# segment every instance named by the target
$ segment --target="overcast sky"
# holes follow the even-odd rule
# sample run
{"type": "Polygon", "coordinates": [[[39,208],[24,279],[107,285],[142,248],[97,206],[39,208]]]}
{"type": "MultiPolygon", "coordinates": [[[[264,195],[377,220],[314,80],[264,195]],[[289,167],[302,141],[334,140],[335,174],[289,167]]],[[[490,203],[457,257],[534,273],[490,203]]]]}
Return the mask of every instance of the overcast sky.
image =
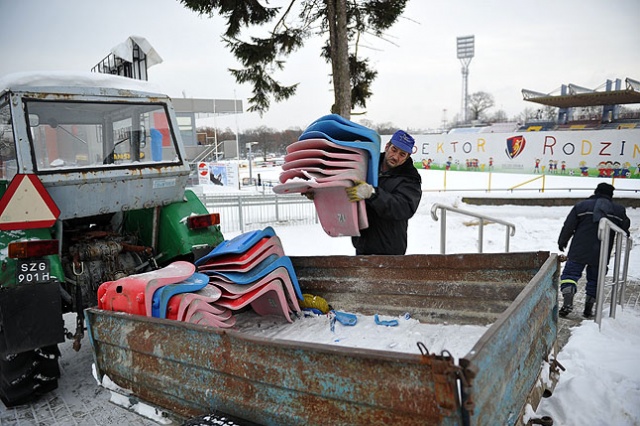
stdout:
{"type": "MultiPolygon", "coordinates": [[[[556,91],[563,84],[572,83],[592,89],[602,87],[607,79],[640,79],[640,0],[541,0],[537,1],[501,0],[474,1],[454,0],[438,1],[410,0],[404,15],[388,33],[394,44],[371,38],[366,40],[360,52],[369,57],[378,74],[365,115],[351,117],[355,121],[365,118],[375,123],[391,123],[400,128],[421,129],[434,128],[460,114],[462,90],[461,64],[456,55],[456,37],[475,35],[475,56],[469,66],[469,92],[486,91],[495,97],[495,106],[490,113],[502,108],[510,118],[537,104],[522,101],[521,89],[525,88],[544,93],[556,91]]],[[[202,17],[186,9],[176,0],[0,0],[0,77],[13,72],[52,70],[89,70],[109,53],[110,49],[133,35],[145,37],[163,58],[164,62],[149,69],[149,79],[172,97],[242,99],[246,106],[252,90],[249,85],[237,85],[227,69],[240,67],[219,39],[225,28],[223,19],[202,17]]],[[[288,101],[275,105],[263,116],[245,113],[237,117],[221,117],[217,122],[218,127],[244,130],[264,125],[273,128],[303,127],[328,112],[333,100],[329,76],[330,68],[319,56],[320,39],[310,39],[304,48],[290,56],[285,71],[274,74],[284,84],[299,83],[297,95],[288,101]]],[[[289,3],[273,0],[270,5],[289,3]]]]}

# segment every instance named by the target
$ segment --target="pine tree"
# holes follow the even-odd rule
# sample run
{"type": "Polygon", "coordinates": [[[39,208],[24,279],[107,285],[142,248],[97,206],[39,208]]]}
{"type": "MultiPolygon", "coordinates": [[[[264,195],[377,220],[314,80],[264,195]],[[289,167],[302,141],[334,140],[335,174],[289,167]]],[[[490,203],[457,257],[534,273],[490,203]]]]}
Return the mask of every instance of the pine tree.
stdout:
{"type": "Polygon", "coordinates": [[[358,56],[359,38],[364,34],[371,34],[384,39],[384,32],[394,24],[403,12],[408,0],[291,0],[286,7],[268,7],[268,1],[250,0],[178,0],[187,8],[202,15],[220,15],[226,17],[226,29],[222,39],[243,67],[229,70],[238,82],[252,84],[253,88],[249,111],[263,113],[268,110],[272,99],[277,102],[285,100],[296,94],[297,84],[287,86],[273,78],[272,70],[284,69],[286,57],[302,47],[307,39],[315,35],[327,38],[320,55],[331,64],[334,95],[334,104],[331,111],[349,119],[353,108],[357,106],[366,107],[366,101],[372,96],[371,85],[378,73],[371,68],[367,59],[358,56]],[[243,29],[271,25],[268,37],[249,37],[247,41],[241,38],[243,29]]]}

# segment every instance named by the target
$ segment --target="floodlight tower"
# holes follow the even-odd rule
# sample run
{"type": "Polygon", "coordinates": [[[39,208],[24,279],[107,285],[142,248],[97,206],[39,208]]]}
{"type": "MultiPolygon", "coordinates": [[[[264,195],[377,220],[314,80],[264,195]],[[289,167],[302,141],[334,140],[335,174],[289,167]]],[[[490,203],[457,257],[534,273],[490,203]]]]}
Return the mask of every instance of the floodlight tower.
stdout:
{"type": "Polygon", "coordinates": [[[457,37],[457,56],[462,64],[462,75],[463,79],[462,90],[462,121],[467,122],[468,100],[468,82],[469,66],[471,61],[474,56],[474,35],[470,36],[465,36],[457,37]]]}

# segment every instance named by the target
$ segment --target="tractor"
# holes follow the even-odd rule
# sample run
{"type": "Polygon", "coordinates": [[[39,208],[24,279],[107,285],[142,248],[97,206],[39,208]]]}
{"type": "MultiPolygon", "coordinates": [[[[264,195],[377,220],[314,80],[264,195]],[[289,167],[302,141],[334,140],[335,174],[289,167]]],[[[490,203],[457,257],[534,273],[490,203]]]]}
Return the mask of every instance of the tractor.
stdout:
{"type": "Polygon", "coordinates": [[[187,186],[190,170],[171,99],[146,82],[112,75],[89,73],[19,73],[0,79],[0,397],[7,407],[27,403],[56,388],[60,376],[58,344],[72,339],[74,349],[79,350],[85,329],[84,309],[97,305],[97,290],[101,283],[160,268],[176,260],[194,261],[223,241],[219,214],[210,212],[187,186]],[[64,314],[76,312],[75,327],[65,328],[64,314]]]}

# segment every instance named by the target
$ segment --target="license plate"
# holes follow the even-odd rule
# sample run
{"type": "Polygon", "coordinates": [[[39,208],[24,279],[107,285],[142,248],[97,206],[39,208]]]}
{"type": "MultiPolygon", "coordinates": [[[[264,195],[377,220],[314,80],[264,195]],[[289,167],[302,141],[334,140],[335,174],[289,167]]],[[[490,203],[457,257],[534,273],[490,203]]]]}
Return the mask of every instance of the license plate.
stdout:
{"type": "Polygon", "coordinates": [[[36,260],[18,260],[16,276],[18,284],[41,283],[48,283],[51,279],[49,259],[38,259],[36,260]]]}

